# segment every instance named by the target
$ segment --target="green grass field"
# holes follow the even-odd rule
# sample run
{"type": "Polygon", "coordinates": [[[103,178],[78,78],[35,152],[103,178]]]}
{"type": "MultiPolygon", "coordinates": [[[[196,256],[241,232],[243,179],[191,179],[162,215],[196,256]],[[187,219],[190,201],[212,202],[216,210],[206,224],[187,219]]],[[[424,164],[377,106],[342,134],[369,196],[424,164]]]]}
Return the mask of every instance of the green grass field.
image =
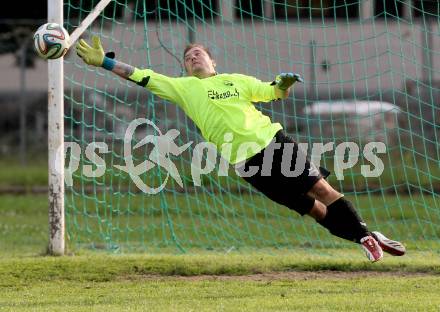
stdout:
{"type": "MultiPolygon", "coordinates": [[[[181,194],[170,192],[157,196],[146,196],[131,189],[127,176],[107,175],[95,182],[76,176],[74,187],[66,190],[67,255],[63,257],[47,257],[48,230],[47,195],[39,193],[13,195],[7,190],[30,191],[47,186],[47,164],[43,158],[24,168],[11,159],[0,162],[5,170],[0,171],[0,187],[7,191],[0,196],[0,311],[215,311],[440,311],[440,217],[437,193],[420,192],[388,194],[389,186],[417,185],[429,190],[438,173],[421,174],[420,166],[409,167],[403,176],[396,171],[385,173],[379,184],[383,190],[369,193],[357,188],[366,180],[355,174],[343,182],[330,181],[346,192],[369,225],[405,242],[409,253],[404,257],[386,257],[378,263],[370,264],[359,247],[332,236],[309,218],[304,218],[255,194],[215,192],[181,194]],[[110,182],[113,189],[103,191],[101,184],[110,182]]],[[[204,185],[214,189],[224,187],[240,187],[236,180],[216,179],[212,176],[204,179],[204,185]]]]}
{"type": "Polygon", "coordinates": [[[428,276],[371,275],[353,274],[345,276],[320,274],[310,276],[298,274],[279,278],[262,277],[251,279],[236,277],[230,279],[210,278],[185,279],[181,278],[147,277],[133,278],[128,276],[104,282],[70,280],[40,281],[30,282],[26,285],[3,287],[0,299],[0,309],[15,311],[171,311],[367,311],[438,311],[440,304],[440,285],[438,277],[428,276]]]}
{"type": "MultiPolygon", "coordinates": [[[[440,258],[435,243],[424,244],[423,238],[416,235],[408,235],[409,243],[408,255],[404,257],[385,257],[380,263],[370,264],[357,247],[351,248],[341,241],[333,246],[302,246],[298,248],[233,249],[188,249],[189,253],[183,253],[176,248],[156,248],[142,252],[123,254],[99,249],[77,248],[70,240],[68,256],[56,258],[45,256],[48,232],[47,219],[47,196],[34,195],[0,195],[0,311],[118,311],[122,310],[135,311],[366,311],[438,311],[440,307],[440,258]]],[[[425,209],[422,205],[410,206],[419,208],[408,214],[406,222],[410,224],[422,216],[425,209]]],[[[320,238],[328,242],[336,240],[322,231],[320,238]]],[[[267,220],[263,213],[252,217],[264,224],[267,220]]],[[[130,221],[135,219],[137,209],[133,209],[130,221]]],[[[177,219],[185,224],[186,217],[182,215],[177,219]]],[[[428,199],[412,198],[417,201],[426,203],[428,199]]],[[[379,225],[382,218],[380,214],[375,216],[379,225]]],[[[137,207],[136,200],[131,200],[132,207],[137,207]]],[[[194,240],[189,232],[185,239],[194,240]]],[[[359,204],[366,200],[360,196],[359,204]]],[[[293,215],[291,220],[299,219],[293,215]]],[[[296,234],[292,231],[292,240],[296,234]]]]}

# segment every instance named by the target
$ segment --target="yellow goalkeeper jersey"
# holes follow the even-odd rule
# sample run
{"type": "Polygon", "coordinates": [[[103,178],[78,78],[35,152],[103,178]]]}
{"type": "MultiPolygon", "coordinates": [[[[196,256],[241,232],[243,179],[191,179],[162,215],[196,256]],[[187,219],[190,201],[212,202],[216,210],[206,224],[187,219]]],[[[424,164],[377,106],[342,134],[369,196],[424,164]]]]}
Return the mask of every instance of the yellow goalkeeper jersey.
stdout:
{"type": "Polygon", "coordinates": [[[204,138],[209,142],[213,143],[224,158],[232,164],[236,164],[249,158],[256,154],[268,145],[277,132],[283,128],[280,123],[272,123],[269,117],[262,114],[252,103],[259,102],[267,102],[275,100],[274,87],[268,82],[263,82],[253,77],[240,74],[220,74],[202,79],[193,76],[183,77],[170,77],[156,73],[149,69],[136,69],[129,79],[146,88],[156,95],[180,106],[184,111],[194,122],[200,130],[204,138]],[[250,142],[255,147],[249,148],[239,147],[250,142]],[[230,148],[222,148],[225,143],[229,144],[230,148]]]}

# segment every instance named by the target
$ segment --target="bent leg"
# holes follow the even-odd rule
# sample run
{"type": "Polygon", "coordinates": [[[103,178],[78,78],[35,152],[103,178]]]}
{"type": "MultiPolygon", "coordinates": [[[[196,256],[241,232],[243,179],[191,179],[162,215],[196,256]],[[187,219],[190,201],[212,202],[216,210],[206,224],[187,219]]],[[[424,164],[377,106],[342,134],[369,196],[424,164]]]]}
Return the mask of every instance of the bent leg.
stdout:
{"type": "Polygon", "coordinates": [[[320,179],[307,194],[307,195],[316,199],[315,204],[310,213],[317,221],[321,225],[329,230],[329,232],[336,236],[358,243],[360,243],[361,239],[370,235],[365,223],[363,221],[350,202],[344,198],[342,194],[333,189],[328,182],[323,179],[320,179]],[[324,213],[324,208],[321,206],[326,206],[325,213],[324,213]]]}
{"type": "Polygon", "coordinates": [[[313,206],[308,214],[314,218],[320,224],[327,229],[334,235],[357,243],[361,243],[369,259],[373,261],[377,261],[382,257],[380,249],[394,256],[403,256],[406,252],[405,246],[400,242],[389,239],[379,232],[369,232],[366,225],[356,211],[350,201],[346,200],[343,195],[332,188],[325,179],[320,179],[306,195],[316,199],[313,206]]]}
{"type": "Polygon", "coordinates": [[[308,195],[318,200],[324,204],[324,205],[328,206],[340,198],[344,196],[343,195],[335,190],[325,179],[322,178],[318,180],[308,192],[307,195],[308,195]]]}
{"type": "Polygon", "coordinates": [[[308,214],[309,215],[314,218],[317,222],[321,221],[325,216],[327,213],[327,207],[321,202],[317,200],[315,200],[315,201],[312,208],[310,210],[308,214]]]}

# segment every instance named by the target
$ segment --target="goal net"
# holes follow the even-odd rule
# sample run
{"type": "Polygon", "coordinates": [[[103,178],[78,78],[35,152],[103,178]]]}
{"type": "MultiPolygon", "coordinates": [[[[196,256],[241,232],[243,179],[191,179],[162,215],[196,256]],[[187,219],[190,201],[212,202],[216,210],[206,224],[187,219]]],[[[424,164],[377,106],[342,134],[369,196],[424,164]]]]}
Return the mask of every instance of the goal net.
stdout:
{"type": "MultiPolygon", "coordinates": [[[[289,99],[264,104],[256,103],[257,108],[283,126],[286,133],[311,148],[314,143],[331,144],[320,160],[320,165],[332,171],[329,182],[352,201],[370,228],[404,242],[412,249],[437,250],[440,236],[439,87],[440,42],[438,38],[439,10],[437,1],[314,1],[238,0],[234,1],[196,0],[158,1],[119,0],[111,2],[81,36],[89,42],[92,35],[100,36],[105,50],[115,52],[116,59],[140,68],[149,68],[159,73],[177,77],[185,75],[182,60],[183,49],[190,42],[200,43],[211,49],[219,73],[243,73],[269,82],[282,71],[302,74],[304,84],[295,84],[289,99]],[[368,149],[370,142],[382,142],[374,149],[368,149]]],[[[192,168],[197,147],[204,141],[198,129],[177,105],[156,97],[146,89],[104,70],[88,66],[71,50],[64,60],[66,169],[65,208],[67,245],[71,248],[105,249],[118,252],[197,251],[267,250],[304,248],[312,253],[332,248],[350,248],[352,244],[332,236],[315,222],[269,200],[236,175],[232,167],[226,167],[219,156],[213,161],[205,153],[199,162],[207,173],[200,173],[200,185],[196,185],[192,168]],[[174,174],[154,161],[158,136],[175,133],[175,146],[186,148],[177,155],[165,155],[176,166],[174,174]],[[128,161],[139,170],[133,175],[127,174],[128,161]]],[[[64,3],[64,25],[71,33],[99,2],[71,0],[64,3]]]]}

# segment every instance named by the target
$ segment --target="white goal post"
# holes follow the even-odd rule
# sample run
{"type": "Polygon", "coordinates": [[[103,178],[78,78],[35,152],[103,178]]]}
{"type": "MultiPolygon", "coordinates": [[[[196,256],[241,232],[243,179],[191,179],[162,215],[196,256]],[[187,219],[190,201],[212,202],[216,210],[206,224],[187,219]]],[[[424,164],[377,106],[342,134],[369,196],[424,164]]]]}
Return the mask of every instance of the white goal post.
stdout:
{"type": "MultiPolygon", "coordinates": [[[[49,207],[49,240],[48,253],[52,255],[64,255],[65,249],[65,230],[64,207],[64,157],[57,157],[57,152],[62,151],[64,155],[64,75],[63,58],[48,61],[48,185],[49,207]]],[[[101,0],[70,36],[71,42],[72,46],[78,38],[112,0],[101,0]]],[[[48,22],[53,22],[62,25],[64,21],[63,12],[63,0],[48,0],[48,22]]]]}

